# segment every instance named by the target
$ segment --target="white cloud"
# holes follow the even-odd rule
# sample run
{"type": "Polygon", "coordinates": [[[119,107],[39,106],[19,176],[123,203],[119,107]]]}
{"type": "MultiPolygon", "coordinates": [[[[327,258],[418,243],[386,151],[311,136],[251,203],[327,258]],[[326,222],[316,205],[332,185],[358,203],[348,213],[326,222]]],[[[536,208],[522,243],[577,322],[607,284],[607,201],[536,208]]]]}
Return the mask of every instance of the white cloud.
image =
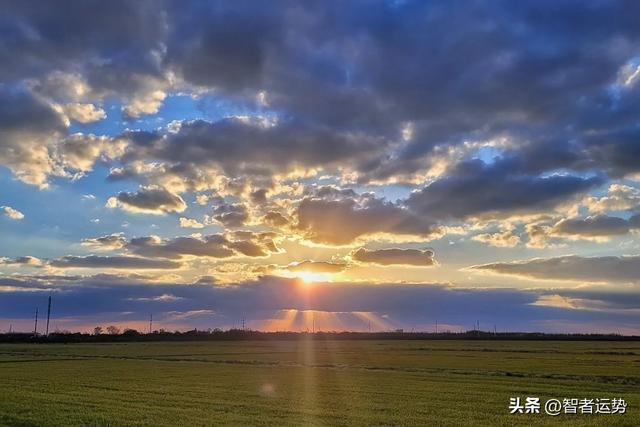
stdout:
{"type": "Polygon", "coordinates": [[[479,234],[472,237],[472,240],[488,244],[488,245],[496,247],[513,247],[517,246],[520,242],[520,237],[511,230],[508,230],[503,232],[479,234]]]}
{"type": "Polygon", "coordinates": [[[7,206],[1,206],[0,208],[5,216],[11,219],[16,220],[21,220],[24,218],[24,214],[21,212],[11,207],[7,206]]]}
{"type": "Polygon", "coordinates": [[[122,110],[128,117],[137,118],[144,115],[154,114],[158,112],[163,102],[166,97],[166,93],[160,90],[155,90],[151,92],[146,93],[139,97],[132,99],[127,105],[122,108],[122,110]]]}
{"type": "Polygon", "coordinates": [[[84,103],[69,103],[64,106],[63,109],[65,113],[70,119],[84,124],[98,121],[107,117],[104,110],[90,103],[82,104],[84,103]]]}
{"type": "Polygon", "coordinates": [[[185,228],[198,228],[196,229],[204,228],[204,225],[195,219],[188,218],[184,217],[180,217],[179,221],[180,225],[180,227],[185,228]]]}

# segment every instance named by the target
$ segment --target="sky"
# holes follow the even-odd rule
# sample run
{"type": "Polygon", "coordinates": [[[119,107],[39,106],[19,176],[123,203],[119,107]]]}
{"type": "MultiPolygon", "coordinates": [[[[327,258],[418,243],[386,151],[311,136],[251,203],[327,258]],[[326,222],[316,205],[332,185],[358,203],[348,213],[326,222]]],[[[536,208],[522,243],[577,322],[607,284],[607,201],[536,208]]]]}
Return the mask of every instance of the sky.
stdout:
{"type": "Polygon", "coordinates": [[[49,294],[53,300],[51,330],[91,331],[97,325],[146,330],[151,313],[155,329],[175,330],[241,327],[264,330],[418,330],[471,330],[478,322],[483,330],[640,334],[640,3],[633,1],[395,1],[191,1],[124,1],[6,2],[0,3],[0,241],[0,330],[32,330],[34,309],[45,311],[49,294]]]}

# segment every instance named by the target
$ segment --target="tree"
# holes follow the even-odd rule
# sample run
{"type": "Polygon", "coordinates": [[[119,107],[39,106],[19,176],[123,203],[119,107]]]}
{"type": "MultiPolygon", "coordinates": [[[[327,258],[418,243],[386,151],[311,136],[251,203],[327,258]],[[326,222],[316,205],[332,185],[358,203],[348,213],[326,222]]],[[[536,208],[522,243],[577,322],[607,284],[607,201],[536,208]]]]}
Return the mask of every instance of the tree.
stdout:
{"type": "Polygon", "coordinates": [[[107,333],[111,335],[117,335],[120,333],[120,329],[117,327],[112,325],[107,327],[107,333]]]}
{"type": "Polygon", "coordinates": [[[96,326],[93,331],[94,336],[95,335],[99,335],[103,333],[103,328],[100,326],[96,326]]]}

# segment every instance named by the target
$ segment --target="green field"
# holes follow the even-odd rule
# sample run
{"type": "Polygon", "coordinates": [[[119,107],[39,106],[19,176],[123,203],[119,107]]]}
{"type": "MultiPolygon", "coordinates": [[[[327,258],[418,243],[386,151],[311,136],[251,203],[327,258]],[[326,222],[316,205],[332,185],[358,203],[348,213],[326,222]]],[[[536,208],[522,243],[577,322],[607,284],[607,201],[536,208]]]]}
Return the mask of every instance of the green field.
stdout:
{"type": "Polygon", "coordinates": [[[475,425],[640,425],[640,342],[563,342],[415,341],[323,341],[301,340],[272,342],[251,341],[172,343],[80,344],[0,344],[0,424],[13,426],[80,425],[355,425],[475,425]],[[543,414],[508,415],[508,399],[513,396],[538,396],[543,402],[549,398],[624,398],[629,404],[625,415],[564,415],[553,417],[543,414]]]}

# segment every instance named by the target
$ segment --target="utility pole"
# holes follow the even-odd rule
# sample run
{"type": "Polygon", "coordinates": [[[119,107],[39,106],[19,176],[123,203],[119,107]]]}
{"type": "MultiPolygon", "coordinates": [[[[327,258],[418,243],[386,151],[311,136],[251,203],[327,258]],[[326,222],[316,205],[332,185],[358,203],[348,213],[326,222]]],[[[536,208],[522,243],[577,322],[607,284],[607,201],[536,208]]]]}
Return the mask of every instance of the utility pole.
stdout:
{"type": "Polygon", "coordinates": [[[150,314],[149,329],[149,334],[153,333],[152,332],[152,327],[153,319],[152,314],[150,314]]]}
{"type": "Polygon", "coordinates": [[[243,317],[242,320],[242,329],[244,333],[245,330],[245,317],[243,317]]]}
{"type": "Polygon", "coordinates": [[[38,308],[36,308],[35,313],[35,317],[34,332],[34,336],[37,335],[37,331],[38,317],[38,308]]]}
{"type": "Polygon", "coordinates": [[[435,324],[435,332],[437,335],[438,331],[438,322],[436,319],[435,324]]]}
{"type": "Polygon", "coordinates": [[[51,299],[52,301],[51,293],[48,298],[48,308],[47,313],[46,330],[45,335],[48,336],[49,326],[50,321],[51,305],[51,299]]]}
{"type": "Polygon", "coordinates": [[[315,334],[315,314],[313,314],[312,317],[312,333],[315,334]]]}

